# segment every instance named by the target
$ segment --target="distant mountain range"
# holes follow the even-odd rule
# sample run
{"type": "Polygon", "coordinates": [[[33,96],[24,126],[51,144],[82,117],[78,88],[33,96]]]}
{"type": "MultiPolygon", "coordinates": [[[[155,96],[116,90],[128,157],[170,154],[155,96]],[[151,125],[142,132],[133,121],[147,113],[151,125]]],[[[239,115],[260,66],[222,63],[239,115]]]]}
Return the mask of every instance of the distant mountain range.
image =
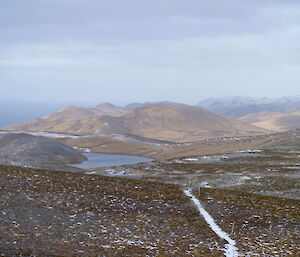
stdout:
{"type": "Polygon", "coordinates": [[[238,118],[250,114],[264,112],[284,112],[289,111],[295,109],[300,109],[300,96],[284,97],[276,99],[266,98],[267,97],[261,98],[245,97],[235,96],[237,97],[221,98],[209,98],[204,100],[196,105],[215,113],[222,115],[238,118]]]}
{"type": "Polygon", "coordinates": [[[195,141],[207,138],[212,138],[228,136],[241,136],[284,131],[292,129],[300,128],[300,96],[293,97],[284,97],[276,99],[264,98],[239,97],[225,98],[212,98],[204,100],[196,106],[192,106],[169,102],[147,103],[133,103],[123,107],[116,106],[109,103],[103,103],[91,108],[87,108],[75,106],[68,106],[58,111],[46,116],[23,123],[6,126],[3,129],[11,131],[18,131],[22,130],[33,131],[42,131],[83,135],[110,135],[114,134],[131,135],[152,139],[179,142],[195,141]]]}
{"type": "Polygon", "coordinates": [[[182,142],[193,141],[208,138],[230,136],[241,136],[267,133],[267,130],[250,125],[236,119],[222,116],[208,111],[198,107],[181,104],[164,102],[162,103],[136,105],[137,107],[132,106],[125,108],[118,107],[110,104],[103,104],[99,105],[94,108],[87,108],[71,106],[62,109],[57,112],[32,121],[8,126],[3,128],[6,130],[15,131],[25,130],[32,131],[43,131],[63,133],[69,133],[82,135],[87,134],[109,135],[116,134],[129,134],[148,138],[178,142],[182,142]]]}

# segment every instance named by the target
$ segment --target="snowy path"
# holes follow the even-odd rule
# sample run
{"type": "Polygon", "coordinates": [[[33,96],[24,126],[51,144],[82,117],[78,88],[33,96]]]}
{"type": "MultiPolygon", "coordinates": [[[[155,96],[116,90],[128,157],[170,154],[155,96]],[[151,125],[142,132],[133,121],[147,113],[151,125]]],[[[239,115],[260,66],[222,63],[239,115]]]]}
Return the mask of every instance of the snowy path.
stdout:
{"type": "Polygon", "coordinates": [[[189,188],[184,190],[185,195],[186,195],[191,198],[191,199],[194,203],[198,209],[200,213],[213,231],[222,239],[226,240],[227,242],[228,243],[224,246],[227,247],[224,249],[225,255],[227,257],[235,257],[239,256],[238,251],[239,250],[235,247],[236,243],[233,239],[232,240],[226,232],[222,231],[220,227],[216,224],[214,220],[210,215],[203,207],[198,199],[192,194],[192,190],[189,188]]]}

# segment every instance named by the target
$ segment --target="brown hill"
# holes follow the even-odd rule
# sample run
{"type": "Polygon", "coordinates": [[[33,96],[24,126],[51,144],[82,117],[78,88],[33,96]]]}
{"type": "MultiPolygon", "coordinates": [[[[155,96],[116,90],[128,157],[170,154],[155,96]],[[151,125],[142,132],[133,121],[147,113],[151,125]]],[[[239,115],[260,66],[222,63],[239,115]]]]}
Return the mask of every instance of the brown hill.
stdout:
{"type": "Polygon", "coordinates": [[[240,118],[243,122],[246,122],[255,126],[270,130],[277,131],[285,131],[300,128],[300,110],[291,110],[293,111],[283,112],[265,112],[247,115],[240,118]]]}
{"type": "Polygon", "coordinates": [[[97,105],[97,106],[93,108],[89,108],[88,110],[97,115],[113,115],[120,114],[126,112],[126,110],[120,107],[113,105],[109,103],[102,103],[104,104],[97,105]]]}
{"type": "Polygon", "coordinates": [[[233,118],[229,118],[218,115],[197,107],[180,104],[148,104],[131,111],[115,115],[105,116],[97,114],[89,109],[85,109],[81,107],[68,107],[58,112],[36,120],[21,124],[13,125],[3,128],[7,130],[19,130],[44,131],[79,134],[88,134],[97,132],[104,134],[131,134],[139,136],[161,140],[175,141],[182,142],[199,140],[204,138],[208,138],[228,136],[238,136],[259,134],[266,133],[266,130],[249,125],[233,118]]]}
{"type": "Polygon", "coordinates": [[[96,115],[91,111],[82,107],[69,106],[62,109],[55,113],[42,117],[42,118],[19,124],[15,124],[5,127],[4,129],[11,131],[25,130],[26,131],[38,131],[57,132],[61,133],[82,134],[89,133],[98,129],[106,124],[101,120],[101,117],[96,115]]]}
{"type": "Polygon", "coordinates": [[[54,113],[35,120],[19,124],[16,124],[5,127],[6,130],[13,131],[23,130],[32,131],[43,131],[64,133],[79,134],[84,134],[93,133],[105,126],[105,122],[102,121],[101,116],[106,115],[118,115],[125,112],[125,110],[119,107],[110,104],[104,103],[106,104],[101,104],[93,108],[86,108],[74,106],[68,106],[54,113]]]}
{"type": "Polygon", "coordinates": [[[217,137],[229,136],[248,135],[266,133],[266,131],[231,118],[224,117],[210,112],[200,108],[181,104],[149,104],[142,107],[137,108],[118,117],[105,116],[102,120],[109,124],[102,130],[107,133],[128,134],[140,135],[139,136],[164,140],[181,142],[199,140],[199,139],[217,137]]]}
{"type": "Polygon", "coordinates": [[[40,119],[49,120],[60,120],[74,118],[85,117],[89,116],[93,116],[93,112],[89,111],[89,110],[82,107],[72,106],[68,106],[52,114],[43,117],[40,119]]]}

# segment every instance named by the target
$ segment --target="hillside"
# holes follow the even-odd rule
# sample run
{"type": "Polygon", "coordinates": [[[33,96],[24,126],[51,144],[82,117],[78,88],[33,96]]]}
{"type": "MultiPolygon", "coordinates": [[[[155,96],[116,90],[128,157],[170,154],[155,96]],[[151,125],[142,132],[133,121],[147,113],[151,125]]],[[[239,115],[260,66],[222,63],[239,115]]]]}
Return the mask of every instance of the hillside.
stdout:
{"type": "Polygon", "coordinates": [[[225,244],[215,236],[203,220],[199,219],[199,215],[194,207],[178,186],[123,179],[49,171],[0,166],[0,175],[1,185],[6,189],[1,193],[0,206],[1,233],[0,252],[6,256],[150,256],[224,256],[220,248],[225,244]]]}
{"type": "MultiPolygon", "coordinates": [[[[131,179],[39,170],[8,166],[0,166],[0,182],[3,189],[0,198],[0,232],[1,236],[0,249],[2,256],[124,256],[198,256],[213,257],[224,256],[224,249],[227,245],[225,240],[218,237],[207,223],[191,200],[184,195],[182,186],[136,179],[131,179]]],[[[226,164],[208,166],[194,163],[154,163],[155,171],[175,179],[176,175],[189,176],[192,182],[196,179],[215,179],[223,182],[232,179],[240,178],[234,187],[220,188],[199,188],[199,183],[192,191],[193,195],[199,199],[207,212],[206,216],[211,215],[217,225],[236,241],[236,246],[240,256],[273,256],[299,256],[299,200],[256,194],[256,192],[279,193],[283,190],[297,193],[297,185],[298,179],[294,176],[288,177],[282,172],[270,172],[268,167],[275,168],[272,164],[265,165],[265,157],[259,159],[259,170],[255,160],[246,163],[249,172],[245,171],[244,162],[240,165],[226,164]],[[230,169],[228,176],[221,169],[230,169]],[[178,171],[172,176],[167,174],[173,171],[178,171]],[[203,169],[209,170],[203,175],[203,169]]],[[[277,151],[274,158],[267,158],[279,163],[277,151]]],[[[284,154],[290,151],[286,149],[284,154]]],[[[148,168],[148,172],[154,169],[148,168]]]]}
{"type": "Polygon", "coordinates": [[[104,104],[100,104],[93,108],[89,108],[88,110],[97,115],[103,116],[101,115],[113,115],[120,114],[126,112],[126,110],[120,107],[113,105],[109,103],[102,103],[104,104]]]}
{"type": "Polygon", "coordinates": [[[207,138],[228,136],[249,135],[264,133],[265,131],[241,122],[233,118],[229,118],[214,114],[201,108],[180,104],[150,104],[137,108],[118,117],[105,116],[102,120],[109,124],[103,128],[103,132],[107,133],[128,134],[132,134],[148,138],[154,138],[160,140],[175,141],[179,142],[201,140],[199,139],[207,138]]]}
{"type": "Polygon", "coordinates": [[[283,112],[264,112],[253,114],[247,115],[240,118],[241,121],[246,122],[255,126],[270,130],[277,131],[285,131],[300,128],[300,110],[291,110],[293,111],[283,112]]]}
{"type": "MultiPolygon", "coordinates": [[[[114,113],[114,115],[100,115],[90,109],[85,109],[81,107],[68,107],[58,112],[36,120],[25,123],[13,125],[3,128],[7,130],[47,131],[52,132],[79,134],[103,134],[107,135],[116,134],[130,134],[153,139],[182,142],[199,140],[204,138],[208,138],[228,136],[238,136],[259,134],[266,133],[267,131],[244,123],[238,120],[218,115],[197,107],[190,106],[182,104],[166,103],[161,103],[157,104],[148,104],[123,113],[114,113]]],[[[102,113],[108,110],[106,105],[102,113]]],[[[100,109],[99,105],[96,109],[100,109]]]]}
{"type": "Polygon", "coordinates": [[[0,134],[0,164],[11,165],[25,166],[34,167],[50,167],[72,163],[81,162],[87,158],[72,148],[61,143],[42,137],[34,136],[22,133],[18,134],[12,133],[6,134],[0,134]]]}
{"type": "Polygon", "coordinates": [[[14,124],[6,127],[3,129],[10,131],[23,131],[21,130],[30,131],[38,131],[57,132],[61,133],[82,134],[89,133],[97,130],[106,124],[101,120],[101,116],[95,114],[94,111],[80,107],[73,106],[69,106],[51,114],[43,117],[39,119],[37,119],[27,122],[18,124],[14,124]]]}

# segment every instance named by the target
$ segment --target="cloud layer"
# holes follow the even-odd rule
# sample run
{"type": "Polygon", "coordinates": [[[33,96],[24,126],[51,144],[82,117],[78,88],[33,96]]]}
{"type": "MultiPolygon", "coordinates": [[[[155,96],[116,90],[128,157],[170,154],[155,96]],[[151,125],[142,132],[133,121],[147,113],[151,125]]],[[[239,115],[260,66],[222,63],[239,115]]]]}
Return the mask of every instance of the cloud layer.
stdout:
{"type": "Polygon", "coordinates": [[[18,100],[24,97],[22,92],[27,92],[28,99],[34,101],[111,101],[117,103],[124,103],[134,101],[147,101],[170,100],[192,103],[209,96],[249,95],[254,96],[274,96],[299,94],[300,47],[300,5],[297,1],[257,0],[247,1],[227,0],[155,1],[138,1],[54,0],[48,1],[26,0],[2,0],[0,6],[0,73],[3,92],[0,96],[2,100],[18,100]],[[69,94],[61,94],[62,90],[69,94]]]}

